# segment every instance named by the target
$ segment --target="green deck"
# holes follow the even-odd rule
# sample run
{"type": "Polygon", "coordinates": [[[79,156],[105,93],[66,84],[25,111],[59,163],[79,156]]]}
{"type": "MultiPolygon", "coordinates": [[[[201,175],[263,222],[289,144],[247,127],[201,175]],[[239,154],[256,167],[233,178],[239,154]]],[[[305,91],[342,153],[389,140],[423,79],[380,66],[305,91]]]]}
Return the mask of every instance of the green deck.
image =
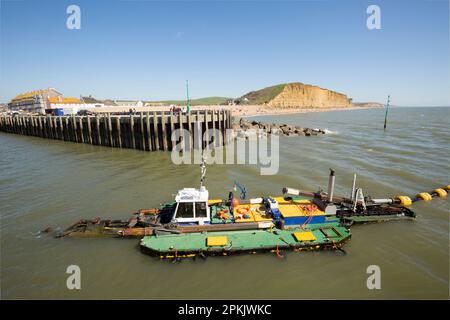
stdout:
{"type": "Polygon", "coordinates": [[[141,241],[141,247],[150,253],[156,255],[164,255],[178,253],[183,254],[202,253],[227,253],[253,251],[267,251],[277,249],[300,249],[304,248],[317,249],[321,249],[329,247],[335,249],[346,240],[350,238],[351,234],[346,228],[342,227],[335,223],[329,223],[327,224],[313,225],[305,231],[299,228],[293,228],[289,230],[281,230],[277,229],[269,230],[252,230],[220,232],[199,233],[145,236],[141,241]],[[207,239],[209,236],[226,236],[229,243],[225,246],[219,246],[207,247],[207,239]],[[313,241],[297,241],[293,234],[293,232],[311,231],[317,239],[313,241]],[[325,235],[321,230],[325,230],[325,235]]]}

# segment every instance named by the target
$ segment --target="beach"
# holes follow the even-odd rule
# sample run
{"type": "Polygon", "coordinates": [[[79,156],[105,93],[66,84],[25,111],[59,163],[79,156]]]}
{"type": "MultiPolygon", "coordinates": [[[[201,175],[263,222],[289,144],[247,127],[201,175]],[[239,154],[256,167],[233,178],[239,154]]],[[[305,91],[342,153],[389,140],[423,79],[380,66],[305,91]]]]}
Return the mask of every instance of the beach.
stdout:
{"type": "Polygon", "coordinates": [[[240,105],[235,106],[231,106],[233,116],[242,117],[258,116],[271,115],[282,115],[289,114],[306,113],[319,112],[340,111],[359,110],[376,108],[378,107],[360,107],[356,106],[352,107],[346,107],[324,108],[278,108],[268,107],[261,105],[240,105]]]}
{"type": "MultiPolygon", "coordinates": [[[[360,106],[344,107],[322,108],[282,108],[270,107],[262,105],[231,105],[227,106],[223,105],[199,105],[197,106],[191,106],[191,112],[194,112],[198,110],[222,110],[224,109],[232,111],[232,116],[237,117],[249,117],[253,116],[276,115],[319,112],[340,111],[359,110],[379,108],[378,106],[360,106]]],[[[106,113],[129,112],[131,106],[114,106],[116,107],[93,108],[85,108],[88,110],[97,113],[106,113]]],[[[170,111],[171,107],[162,105],[160,106],[153,106],[131,107],[136,112],[151,112],[170,111]]]]}

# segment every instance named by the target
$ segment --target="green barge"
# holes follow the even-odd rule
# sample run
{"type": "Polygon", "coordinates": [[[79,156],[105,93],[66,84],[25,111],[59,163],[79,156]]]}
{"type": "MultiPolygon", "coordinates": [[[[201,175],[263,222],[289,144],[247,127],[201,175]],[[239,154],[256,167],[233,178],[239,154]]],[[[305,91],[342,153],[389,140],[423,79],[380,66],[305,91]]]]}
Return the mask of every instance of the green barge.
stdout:
{"type": "Polygon", "coordinates": [[[287,230],[270,229],[264,230],[247,230],[227,232],[215,232],[145,236],[140,242],[142,252],[162,258],[167,258],[171,259],[224,255],[243,253],[272,252],[281,255],[281,252],[287,250],[297,251],[330,250],[340,249],[351,236],[350,231],[346,228],[341,226],[337,223],[330,223],[326,224],[318,224],[306,229],[294,228],[287,230]]]}

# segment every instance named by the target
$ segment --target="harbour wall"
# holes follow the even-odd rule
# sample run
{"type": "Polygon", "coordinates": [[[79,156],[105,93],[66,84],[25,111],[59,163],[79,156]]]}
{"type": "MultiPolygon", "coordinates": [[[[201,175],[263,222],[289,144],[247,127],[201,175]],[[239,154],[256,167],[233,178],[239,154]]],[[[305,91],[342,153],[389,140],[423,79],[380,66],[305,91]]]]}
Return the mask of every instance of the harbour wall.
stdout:
{"type": "MultiPolygon", "coordinates": [[[[213,138],[213,146],[219,146],[225,144],[228,139],[226,129],[232,129],[232,118],[230,110],[199,110],[186,114],[175,114],[171,112],[158,111],[128,115],[100,114],[89,116],[25,116],[21,115],[7,116],[0,116],[0,131],[9,133],[40,137],[44,138],[118,148],[128,148],[146,151],[171,151],[177,142],[172,140],[172,133],[182,128],[190,132],[190,136],[184,136],[179,140],[183,147],[194,146],[194,133],[202,132],[202,137],[206,134],[207,141],[212,141],[209,135],[210,129],[217,130],[221,133],[213,138]],[[190,144],[186,143],[186,139],[191,139],[190,144]]],[[[206,147],[207,143],[203,141],[202,146],[206,147]]]]}

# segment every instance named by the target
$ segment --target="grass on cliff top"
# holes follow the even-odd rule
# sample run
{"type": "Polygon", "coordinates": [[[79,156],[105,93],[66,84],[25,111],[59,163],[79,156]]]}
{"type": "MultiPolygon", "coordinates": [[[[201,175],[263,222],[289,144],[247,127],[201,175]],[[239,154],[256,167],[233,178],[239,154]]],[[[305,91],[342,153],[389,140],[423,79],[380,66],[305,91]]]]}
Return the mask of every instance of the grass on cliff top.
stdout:
{"type": "MultiPolygon", "coordinates": [[[[204,97],[206,98],[192,99],[191,98],[190,103],[192,106],[199,105],[222,105],[227,104],[227,100],[231,99],[233,98],[221,97],[204,97]]],[[[173,104],[173,105],[182,106],[186,105],[186,100],[165,100],[161,101],[152,101],[149,103],[155,103],[168,105],[173,104]]]]}
{"type": "Polygon", "coordinates": [[[273,99],[282,92],[285,87],[288,84],[281,84],[275,86],[267,87],[263,89],[255,91],[250,92],[243,96],[242,97],[242,98],[246,98],[250,101],[246,102],[249,104],[253,104],[257,105],[266,103],[273,99]]]}

